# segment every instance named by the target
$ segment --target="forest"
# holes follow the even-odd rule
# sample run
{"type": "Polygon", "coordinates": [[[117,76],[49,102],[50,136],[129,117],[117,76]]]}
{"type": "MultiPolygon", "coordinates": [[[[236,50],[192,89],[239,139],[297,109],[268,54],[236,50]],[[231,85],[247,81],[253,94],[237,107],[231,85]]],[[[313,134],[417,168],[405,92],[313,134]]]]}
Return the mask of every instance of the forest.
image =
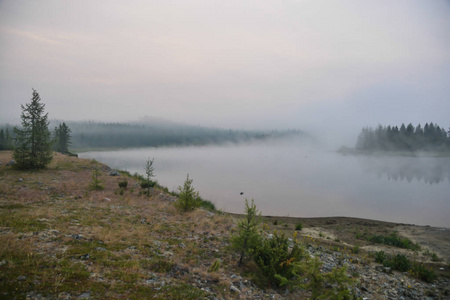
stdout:
{"type": "Polygon", "coordinates": [[[433,152],[450,152],[450,128],[448,132],[443,128],[436,124],[430,123],[426,123],[423,127],[419,124],[414,127],[411,123],[406,126],[403,123],[400,127],[391,125],[385,126],[379,125],[374,129],[367,127],[363,128],[358,137],[355,148],[360,151],[368,152],[379,151],[408,151],[412,152],[416,151],[433,152]]]}
{"type": "MultiPolygon", "coordinates": [[[[174,146],[199,145],[232,143],[236,143],[272,139],[295,136],[306,136],[301,130],[265,131],[255,131],[223,129],[189,125],[161,120],[155,121],[147,121],[132,123],[111,123],[91,121],[65,122],[70,130],[70,136],[71,148],[77,150],[96,148],[115,148],[148,147],[174,146]]],[[[12,149],[14,137],[13,125],[0,125],[0,150],[5,149],[12,149]]],[[[52,120],[49,127],[52,128],[63,122],[62,121],[52,120]]]]}

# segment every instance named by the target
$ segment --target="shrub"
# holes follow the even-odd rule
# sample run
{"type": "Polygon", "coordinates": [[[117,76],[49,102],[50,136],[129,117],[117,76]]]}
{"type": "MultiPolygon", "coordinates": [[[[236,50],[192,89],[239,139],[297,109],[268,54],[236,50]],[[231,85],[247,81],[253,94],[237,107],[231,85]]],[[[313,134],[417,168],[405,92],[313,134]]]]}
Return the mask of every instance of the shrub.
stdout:
{"type": "Polygon", "coordinates": [[[91,190],[103,190],[104,188],[104,186],[102,185],[100,180],[99,177],[101,174],[101,173],[98,167],[96,167],[93,172],[92,175],[92,180],[89,186],[91,190]]]}
{"type": "Polygon", "coordinates": [[[311,299],[358,299],[356,296],[351,294],[349,287],[355,283],[354,279],[348,277],[346,273],[347,269],[346,266],[339,268],[335,267],[329,273],[322,273],[321,270],[322,262],[317,257],[313,259],[307,256],[304,261],[295,264],[295,273],[299,283],[296,285],[302,289],[311,290],[311,299]]]}
{"type": "Polygon", "coordinates": [[[433,270],[425,267],[422,263],[418,263],[412,262],[403,254],[398,254],[394,256],[387,255],[384,251],[375,252],[375,262],[382,263],[384,267],[389,267],[393,270],[404,272],[409,271],[410,274],[415,277],[426,282],[431,282],[435,280],[437,276],[433,270]]]}
{"type": "Polygon", "coordinates": [[[218,271],[221,265],[221,261],[220,259],[216,259],[213,264],[212,264],[208,270],[208,272],[214,272],[218,271]]]}
{"type": "Polygon", "coordinates": [[[127,188],[128,183],[129,182],[125,180],[123,181],[118,182],[118,185],[119,187],[124,189],[127,188]]]}
{"type": "Polygon", "coordinates": [[[437,277],[433,269],[430,269],[426,268],[421,262],[420,264],[416,263],[412,267],[410,271],[410,274],[415,277],[426,282],[430,283],[434,281],[437,277]]]}
{"type": "Polygon", "coordinates": [[[289,247],[289,239],[283,234],[279,234],[275,231],[272,237],[263,239],[261,243],[253,250],[253,257],[255,262],[271,284],[278,286],[282,286],[288,284],[290,279],[292,279],[295,275],[294,270],[295,262],[302,260],[305,256],[303,249],[295,242],[292,248],[289,247]]]}
{"type": "Polygon", "coordinates": [[[144,167],[146,175],[145,180],[141,183],[141,187],[147,189],[147,193],[146,191],[147,196],[150,196],[150,189],[153,188],[156,183],[151,180],[152,177],[155,177],[154,173],[154,169],[153,165],[154,159],[150,159],[150,157],[146,162],[145,169],[144,167]],[[143,187],[143,183],[145,182],[144,186],[146,187],[143,187]]]}
{"type": "Polygon", "coordinates": [[[278,220],[275,219],[273,222],[273,225],[278,225],[278,220]]]}
{"type": "Polygon", "coordinates": [[[146,189],[153,188],[156,184],[156,182],[152,181],[142,181],[140,184],[140,185],[142,189],[146,189]]]}
{"type": "Polygon", "coordinates": [[[393,270],[397,270],[403,272],[409,271],[411,267],[411,263],[407,257],[403,254],[398,254],[393,257],[388,258],[390,259],[385,260],[383,264],[385,267],[389,267],[393,270]]]}
{"type": "Polygon", "coordinates": [[[420,249],[419,245],[414,243],[410,240],[407,238],[403,238],[399,236],[395,232],[387,236],[377,235],[373,235],[366,238],[369,241],[376,243],[382,244],[389,245],[400,248],[409,249],[415,251],[420,249]]]}
{"type": "Polygon", "coordinates": [[[359,248],[361,248],[357,245],[355,245],[352,249],[352,253],[354,254],[358,254],[359,252],[359,248]]]}
{"type": "Polygon", "coordinates": [[[176,208],[184,212],[191,211],[199,207],[200,205],[200,200],[199,193],[193,188],[192,184],[193,180],[189,178],[189,174],[187,174],[187,178],[184,183],[183,187],[179,186],[178,188],[180,192],[178,200],[175,203],[176,208]]]}
{"type": "Polygon", "coordinates": [[[258,226],[260,222],[260,217],[261,213],[256,209],[253,198],[252,200],[250,206],[247,199],[245,199],[245,214],[244,218],[238,221],[237,228],[238,230],[236,235],[233,235],[231,239],[232,247],[236,250],[240,252],[240,256],[238,264],[242,266],[244,255],[252,252],[260,243],[260,237],[258,231],[258,226]]]}
{"type": "Polygon", "coordinates": [[[215,205],[211,201],[202,199],[203,198],[199,197],[199,202],[200,202],[199,206],[207,210],[212,211],[216,211],[216,209],[215,205]]]}
{"type": "Polygon", "coordinates": [[[387,257],[386,253],[385,252],[381,250],[382,251],[375,252],[375,260],[378,264],[379,263],[383,264],[385,260],[387,257]]]}

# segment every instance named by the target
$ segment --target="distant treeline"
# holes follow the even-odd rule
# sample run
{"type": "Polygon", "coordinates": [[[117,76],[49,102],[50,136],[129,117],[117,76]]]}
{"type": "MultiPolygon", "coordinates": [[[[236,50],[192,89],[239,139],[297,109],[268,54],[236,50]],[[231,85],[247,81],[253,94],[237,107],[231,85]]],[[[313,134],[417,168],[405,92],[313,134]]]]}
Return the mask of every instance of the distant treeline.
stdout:
{"type": "Polygon", "coordinates": [[[390,125],[386,126],[379,125],[375,130],[369,127],[363,128],[357,140],[356,149],[362,151],[428,151],[445,152],[450,151],[450,130],[448,132],[436,124],[430,123],[426,123],[423,128],[420,124],[414,127],[411,123],[406,126],[403,124],[399,127],[390,125]]]}
{"type": "Polygon", "coordinates": [[[4,125],[0,125],[0,150],[12,150],[13,148],[13,140],[15,136],[14,131],[12,126],[8,124],[4,125]]]}
{"type": "MultiPolygon", "coordinates": [[[[173,146],[219,144],[263,140],[293,136],[301,136],[305,134],[298,130],[270,131],[249,131],[225,129],[220,129],[174,123],[167,121],[157,121],[138,123],[108,123],[89,121],[81,122],[65,122],[70,130],[71,146],[72,149],[100,148],[117,147],[121,148],[138,147],[150,147],[173,146]]],[[[8,149],[12,147],[14,138],[13,133],[12,126],[8,125],[0,125],[0,130],[7,130],[9,137],[9,143],[4,143],[11,146],[8,149]]],[[[62,121],[51,121],[49,127],[52,128],[62,121]]]]}
{"type": "Polygon", "coordinates": [[[68,125],[72,131],[72,148],[104,147],[149,147],[183,145],[199,145],[229,143],[238,143],[243,141],[258,140],[262,140],[274,137],[283,137],[289,135],[300,135],[301,131],[293,130],[280,132],[276,131],[267,132],[245,131],[218,129],[164,122],[163,123],[139,124],[84,122],[69,122],[68,125]]]}

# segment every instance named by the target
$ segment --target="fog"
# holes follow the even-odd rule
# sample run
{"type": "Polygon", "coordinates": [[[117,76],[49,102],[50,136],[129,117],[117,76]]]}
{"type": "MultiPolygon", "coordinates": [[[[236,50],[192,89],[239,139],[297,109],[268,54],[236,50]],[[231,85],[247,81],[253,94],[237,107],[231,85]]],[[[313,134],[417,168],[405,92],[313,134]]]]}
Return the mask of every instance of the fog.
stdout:
{"type": "Polygon", "coordinates": [[[355,136],[362,127],[389,124],[436,122],[448,127],[450,83],[450,5],[445,1],[355,1],[223,1],[209,0],[179,1],[112,1],[2,0],[0,6],[0,122],[19,123],[20,105],[29,102],[33,87],[39,92],[50,118],[63,120],[136,121],[146,115],[196,125],[238,129],[299,129],[318,134],[332,145],[353,144],[355,136]]]}
{"type": "MultiPolygon", "coordinates": [[[[115,167],[141,172],[146,159],[154,156],[157,180],[175,190],[189,172],[202,195],[228,211],[241,212],[243,207],[243,197],[254,198],[265,214],[308,216],[344,215],[450,227],[448,219],[449,203],[448,158],[417,159],[412,158],[388,159],[338,155],[332,151],[343,145],[354,146],[359,132],[364,126],[437,123],[447,130],[450,107],[450,5],[446,0],[355,1],[303,0],[272,1],[266,0],[230,1],[206,0],[183,1],[179,0],[157,1],[153,0],[117,1],[1,0],[0,5],[0,124],[20,124],[21,105],[30,102],[33,87],[38,91],[50,118],[65,121],[139,122],[147,116],[179,123],[236,130],[235,136],[242,134],[242,130],[299,130],[315,140],[320,149],[278,142],[264,146],[259,143],[228,147],[216,146],[166,148],[84,153],[83,157],[94,157],[115,167]]],[[[83,146],[81,135],[73,140],[83,146]]]]}
{"type": "Polygon", "coordinates": [[[182,185],[188,173],[193,180],[193,184],[203,198],[210,200],[221,210],[238,213],[243,212],[245,198],[255,199],[257,206],[266,215],[310,217],[341,216],[358,217],[414,224],[450,227],[448,216],[450,209],[449,195],[450,191],[450,158],[347,156],[321,150],[298,139],[296,142],[258,143],[224,146],[184,147],[168,148],[150,148],[115,151],[80,153],[81,157],[94,158],[113,167],[143,174],[145,162],[148,158],[154,158],[156,181],[172,190],[177,191],[178,186],[182,185]]]}

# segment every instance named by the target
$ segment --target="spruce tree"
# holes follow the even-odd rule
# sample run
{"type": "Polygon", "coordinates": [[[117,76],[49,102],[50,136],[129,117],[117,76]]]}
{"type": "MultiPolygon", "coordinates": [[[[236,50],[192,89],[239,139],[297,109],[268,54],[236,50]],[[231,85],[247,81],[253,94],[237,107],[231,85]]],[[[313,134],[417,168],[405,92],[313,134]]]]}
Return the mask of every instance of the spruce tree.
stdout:
{"type": "Polygon", "coordinates": [[[63,123],[56,127],[55,127],[53,135],[54,135],[53,140],[53,148],[54,150],[65,154],[65,153],[69,153],[68,148],[71,143],[71,137],[70,135],[71,131],[69,127],[63,121],[63,123]]]}
{"type": "Polygon", "coordinates": [[[261,242],[261,238],[258,232],[258,228],[261,221],[261,213],[257,209],[253,199],[251,200],[251,204],[249,204],[247,199],[245,199],[245,214],[244,218],[238,221],[237,228],[237,234],[233,235],[231,239],[232,247],[236,250],[240,252],[240,257],[237,265],[243,265],[243,259],[245,254],[249,254],[261,242]]]}
{"type": "Polygon", "coordinates": [[[5,136],[4,131],[2,128],[0,131],[0,150],[4,150],[8,149],[6,147],[6,140],[5,136]]]}
{"type": "Polygon", "coordinates": [[[20,169],[41,169],[46,167],[52,160],[52,153],[50,135],[48,127],[49,122],[47,121],[48,113],[44,115],[45,104],[41,103],[40,97],[36,90],[33,89],[32,99],[30,103],[25,105],[21,105],[22,111],[21,117],[22,129],[14,128],[16,136],[15,139],[15,146],[13,156],[13,158],[16,162],[16,167],[20,169]]]}

